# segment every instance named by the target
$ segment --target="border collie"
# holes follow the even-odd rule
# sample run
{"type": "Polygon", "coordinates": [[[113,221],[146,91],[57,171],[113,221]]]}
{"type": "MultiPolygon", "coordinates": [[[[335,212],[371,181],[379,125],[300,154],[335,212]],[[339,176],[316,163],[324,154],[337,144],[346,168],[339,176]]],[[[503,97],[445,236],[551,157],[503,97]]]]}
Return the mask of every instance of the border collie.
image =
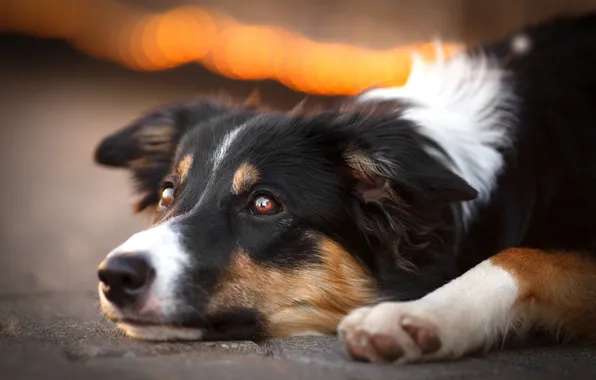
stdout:
{"type": "Polygon", "coordinates": [[[154,110],[101,141],[94,157],[99,164],[130,169],[141,196],[136,209],[154,212],[155,223],[114,249],[99,266],[99,291],[103,313],[129,336],[149,340],[261,339],[271,337],[337,333],[352,357],[359,360],[402,363],[454,359],[494,346],[505,338],[526,336],[530,331],[544,330],[560,338],[596,340],[596,14],[556,18],[527,28],[496,44],[470,49],[451,58],[428,62],[416,57],[408,82],[403,87],[372,89],[339,105],[315,112],[278,112],[206,98],[154,110]]]}

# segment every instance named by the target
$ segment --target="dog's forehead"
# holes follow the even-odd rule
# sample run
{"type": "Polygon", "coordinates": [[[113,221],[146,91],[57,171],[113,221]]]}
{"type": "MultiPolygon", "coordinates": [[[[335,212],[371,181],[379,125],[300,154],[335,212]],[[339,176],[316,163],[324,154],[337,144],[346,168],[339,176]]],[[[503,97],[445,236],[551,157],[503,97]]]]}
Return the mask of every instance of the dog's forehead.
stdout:
{"type": "Polygon", "coordinates": [[[243,133],[246,127],[242,125],[227,125],[217,129],[209,130],[198,130],[188,136],[184,140],[180,145],[176,160],[176,167],[184,166],[188,167],[187,173],[192,173],[200,175],[206,180],[211,175],[216,175],[220,177],[227,171],[231,170],[233,166],[238,166],[240,161],[247,152],[246,146],[249,143],[243,133]],[[186,162],[191,162],[191,165],[187,165],[186,162]]]}
{"type": "Polygon", "coordinates": [[[217,171],[221,174],[234,171],[247,163],[254,165],[275,166],[276,163],[287,163],[288,159],[295,156],[302,137],[296,129],[276,116],[259,116],[238,124],[225,124],[196,128],[192,131],[181,141],[176,158],[177,165],[186,160],[191,156],[193,164],[190,169],[194,172],[208,170],[217,171]]]}
{"type": "Polygon", "coordinates": [[[178,146],[176,157],[177,162],[178,161],[188,154],[195,156],[207,155],[212,152],[228,133],[241,127],[241,124],[225,123],[209,124],[202,124],[198,125],[186,133],[181,140],[178,146]]]}

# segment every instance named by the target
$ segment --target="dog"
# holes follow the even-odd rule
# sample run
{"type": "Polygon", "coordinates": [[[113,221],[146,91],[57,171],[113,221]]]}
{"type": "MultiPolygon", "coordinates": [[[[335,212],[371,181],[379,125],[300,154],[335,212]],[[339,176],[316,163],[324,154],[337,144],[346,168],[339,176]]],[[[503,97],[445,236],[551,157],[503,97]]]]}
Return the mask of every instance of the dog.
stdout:
{"type": "Polygon", "coordinates": [[[397,88],[375,88],[319,111],[279,111],[206,97],[155,109],[102,140],[94,154],[97,164],[130,170],[140,198],[135,209],[153,213],[155,222],[114,249],[98,267],[99,293],[103,313],[130,337],[148,340],[212,340],[245,339],[337,333],[352,358],[362,361],[408,363],[455,359],[494,347],[499,342],[542,330],[558,338],[591,342],[596,338],[596,13],[579,16],[560,16],[526,28],[495,44],[470,48],[450,58],[428,62],[416,57],[407,84],[397,88]]]}

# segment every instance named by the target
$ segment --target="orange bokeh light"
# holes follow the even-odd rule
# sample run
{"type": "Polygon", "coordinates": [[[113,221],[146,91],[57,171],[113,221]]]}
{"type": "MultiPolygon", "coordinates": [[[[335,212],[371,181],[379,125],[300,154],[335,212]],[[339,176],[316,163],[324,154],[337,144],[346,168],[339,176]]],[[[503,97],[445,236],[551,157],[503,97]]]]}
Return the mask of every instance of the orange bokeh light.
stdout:
{"type": "Polygon", "coordinates": [[[155,37],[157,46],[161,52],[173,65],[177,65],[201,59],[209,50],[216,36],[215,25],[207,13],[196,7],[180,7],[166,13],[160,17],[155,37]]]}
{"type": "Polygon", "coordinates": [[[271,71],[270,63],[271,51],[267,46],[275,36],[272,36],[263,28],[256,26],[237,25],[228,29],[225,35],[226,39],[222,41],[224,58],[236,77],[248,79],[263,79],[267,78],[271,71]]]}
{"type": "MultiPolygon", "coordinates": [[[[316,94],[341,95],[355,94],[373,86],[398,86],[405,82],[411,68],[411,54],[417,50],[424,59],[437,60],[435,43],[414,44],[382,51],[378,51],[335,43],[316,42],[284,28],[242,24],[231,17],[216,10],[193,6],[180,6],[163,13],[149,13],[133,5],[120,3],[114,0],[95,0],[91,3],[77,0],[61,0],[60,7],[47,0],[26,0],[0,4],[1,18],[0,31],[16,31],[44,37],[56,37],[66,39],[79,49],[99,58],[111,60],[135,70],[162,70],[197,61],[214,72],[234,79],[253,80],[274,79],[295,90],[316,94]]],[[[462,48],[457,44],[442,44],[445,56],[451,56],[462,48]]]]}

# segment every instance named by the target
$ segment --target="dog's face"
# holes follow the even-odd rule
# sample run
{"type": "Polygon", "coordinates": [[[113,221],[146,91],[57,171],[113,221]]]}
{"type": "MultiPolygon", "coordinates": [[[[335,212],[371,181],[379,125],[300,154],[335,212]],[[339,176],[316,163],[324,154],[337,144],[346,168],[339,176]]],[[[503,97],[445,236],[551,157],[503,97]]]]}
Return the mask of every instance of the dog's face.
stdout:
{"type": "MultiPolygon", "coordinates": [[[[354,308],[375,302],[379,298],[382,267],[390,266],[397,272],[396,256],[434,235],[431,226],[441,220],[445,207],[450,201],[474,198],[474,192],[465,182],[445,169],[424,152],[410,124],[399,120],[395,114],[381,115],[339,111],[303,116],[230,109],[227,113],[192,121],[192,128],[171,122],[168,138],[167,165],[158,164],[160,172],[151,176],[162,178],[153,188],[143,188],[156,216],[153,227],[136,234],[111,252],[100,266],[100,293],[103,312],[130,335],[147,339],[253,339],[268,336],[333,333],[341,318],[354,308]]],[[[134,128],[151,128],[155,123],[143,121],[134,128]]]]}

